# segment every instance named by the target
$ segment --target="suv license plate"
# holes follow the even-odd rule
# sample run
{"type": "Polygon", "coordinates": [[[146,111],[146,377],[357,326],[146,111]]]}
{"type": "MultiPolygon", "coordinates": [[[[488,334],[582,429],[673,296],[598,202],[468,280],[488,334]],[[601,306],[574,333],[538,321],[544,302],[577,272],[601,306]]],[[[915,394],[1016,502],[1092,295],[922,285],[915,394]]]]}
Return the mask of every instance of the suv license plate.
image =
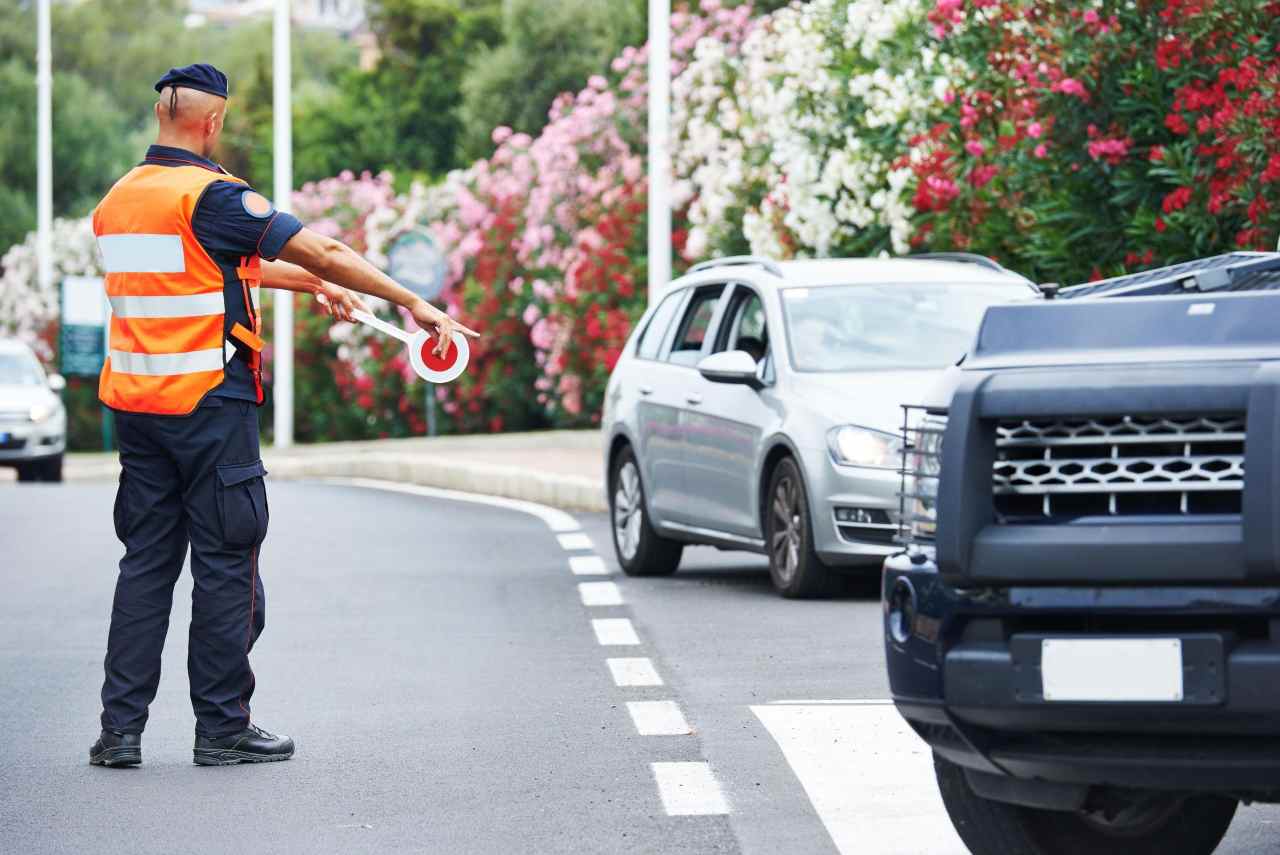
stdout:
{"type": "Polygon", "coordinates": [[[1041,672],[1044,700],[1048,702],[1181,702],[1184,696],[1182,644],[1181,639],[1043,639],[1041,649],[1041,672]]]}

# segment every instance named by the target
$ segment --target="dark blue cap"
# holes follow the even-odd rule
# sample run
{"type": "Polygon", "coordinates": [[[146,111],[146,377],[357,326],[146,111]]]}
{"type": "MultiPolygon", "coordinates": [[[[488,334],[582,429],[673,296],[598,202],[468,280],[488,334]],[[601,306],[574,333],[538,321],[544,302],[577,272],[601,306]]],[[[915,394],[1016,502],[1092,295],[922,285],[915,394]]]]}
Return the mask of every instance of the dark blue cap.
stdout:
{"type": "Polygon", "coordinates": [[[225,74],[213,66],[205,63],[198,63],[178,68],[172,68],[156,83],[154,88],[158,92],[169,86],[194,89],[224,98],[228,98],[228,80],[225,74]]]}

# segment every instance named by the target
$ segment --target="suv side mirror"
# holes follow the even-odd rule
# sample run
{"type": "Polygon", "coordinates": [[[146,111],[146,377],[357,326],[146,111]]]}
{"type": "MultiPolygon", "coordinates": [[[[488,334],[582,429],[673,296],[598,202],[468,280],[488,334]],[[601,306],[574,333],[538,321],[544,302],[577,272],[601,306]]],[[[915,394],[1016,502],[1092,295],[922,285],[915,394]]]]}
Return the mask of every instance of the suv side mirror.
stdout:
{"type": "Polygon", "coordinates": [[[65,378],[60,373],[54,373],[47,376],[47,384],[50,390],[55,393],[60,393],[64,391],[67,385],[65,378]]]}
{"type": "Polygon", "coordinates": [[[702,376],[711,382],[746,385],[754,389],[760,389],[764,385],[759,376],[755,359],[747,351],[735,350],[713,354],[705,358],[698,364],[697,369],[702,376]]]}

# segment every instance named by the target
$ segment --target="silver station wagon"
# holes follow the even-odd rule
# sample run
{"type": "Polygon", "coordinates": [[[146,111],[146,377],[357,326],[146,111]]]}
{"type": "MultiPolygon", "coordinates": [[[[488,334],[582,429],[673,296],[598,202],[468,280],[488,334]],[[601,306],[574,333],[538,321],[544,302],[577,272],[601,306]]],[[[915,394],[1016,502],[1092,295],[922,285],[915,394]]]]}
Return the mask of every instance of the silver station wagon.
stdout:
{"type": "Polygon", "coordinates": [[[884,557],[896,550],[902,403],[917,403],[943,370],[967,351],[988,305],[1036,297],[1034,284],[980,256],[948,253],[899,259],[772,260],[753,257],[726,258],[697,265],[663,291],[637,325],[611,376],[604,405],[605,461],[615,547],[620,566],[630,575],[666,575],[677,570],[685,544],[703,544],[767,554],[773,584],[786,597],[823,596],[843,588],[848,574],[877,577],[884,557]]]}

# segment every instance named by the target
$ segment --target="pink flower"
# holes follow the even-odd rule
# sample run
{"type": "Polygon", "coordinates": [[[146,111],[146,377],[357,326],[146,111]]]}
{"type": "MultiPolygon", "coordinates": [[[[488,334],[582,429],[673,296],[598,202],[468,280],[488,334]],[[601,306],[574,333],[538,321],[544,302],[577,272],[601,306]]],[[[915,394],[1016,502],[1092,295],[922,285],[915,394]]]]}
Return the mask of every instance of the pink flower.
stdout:
{"type": "Polygon", "coordinates": [[[1117,165],[1128,153],[1131,140],[1118,138],[1116,139],[1097,139],[1088,143],[1087,150],[1091,158],[1095,160],[1104,160],[1112,165],[1117,165]]]}
{"type": "Polygon", "coordinates": [[[970,183],[976,188],[980,188],[985,186],[993,180],[1000,169],[994,165],[986,165],[977,168],[970,174],[970,183]]]}
{"type": "Polygon", "coordinates": [[[1100,18],[1096,10],[1090,9],[1085,12],[1083,16],[1084,21],[1088,24],[1096,24],[1099,22],[1100,18]]]}
{"type": "Polygon", "coordinates": [[[972,140],[965,144],[965,148],[968,153],[974,157],[981,157],[985,152],[985,147],[980,141],[972,140]]]}
{"type": "Polygon", "coordinates": [[[1077,97],[1085,101],[1089,101],[1089,94],[1083,84],[1074,78],[1066,77],[1054,84],[1052,90],[1060,93],[1077,97]]]}
{"type": "Polygon", "coordinates": [[[1042,159],[1048,156],[1048,148],[1043,142],[1035,147],[1034,152],[1035,157],[1042,159]]]}
{"type": "Polygon", "coordinates": [[[500,125],[494,128],[491,135],[492,140],[495,145],[500,145],[512,136],[513,130],[509,127],[500,125]]]}
{"type": "Polygon", "coordinates": [[[1034,121],[1027,126],[1027,135],[1033,139],[1037,139],[1041,137],[1043,133],[1043,127],[1039,121],[1034,121]]]}

